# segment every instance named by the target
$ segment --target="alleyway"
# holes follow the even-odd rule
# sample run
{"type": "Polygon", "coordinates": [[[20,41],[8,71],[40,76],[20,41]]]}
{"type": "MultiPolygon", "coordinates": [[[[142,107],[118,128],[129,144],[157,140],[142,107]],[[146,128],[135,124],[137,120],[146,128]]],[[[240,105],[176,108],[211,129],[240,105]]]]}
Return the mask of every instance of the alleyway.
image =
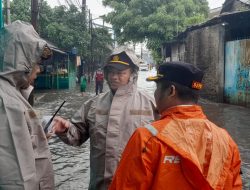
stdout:
{"type": "MultiPolygon", "coordinates": [[[[56,181],[56,189],[61,190],[84,190],[88,188],[89,174],[89,144],[88,142],[84,144],[79,148],[69,146],[64,144],[58,138],[54,137],[49,141],[52,154],[56,181]]],[[[248,190],[250,189],[250,115],[250,109],[231,105],[213,103],[203,99],[200,102],[209,118],[210,119],[220,126],[227,129],[237,143],[241,152],[242,162],[242,166],[244,185],[243,189],[248,190]]],[[[53,114],[58,106],[65,100],[67,101],[59,113],[62,116],[69,119],[81,105],[85,101],[89,98],[94,96],[94,84],[93,81],[88,89],[88,94],[82,98],[79,88],[71,90],[49,91],[42,91],[36,93],[37,100],[36,101],[35,108],[39,110],[42,115],[49,115],[53,114]]],[[[154,83],[149,83],[145,81],[146,76],[147,76],[151,73],[142,71],[139,76],[138,82],[140,87],[153,94],[154,88],[154,83]]],[[[105,87],[107,91],[107,86],[105,86],[105,87]]]]}

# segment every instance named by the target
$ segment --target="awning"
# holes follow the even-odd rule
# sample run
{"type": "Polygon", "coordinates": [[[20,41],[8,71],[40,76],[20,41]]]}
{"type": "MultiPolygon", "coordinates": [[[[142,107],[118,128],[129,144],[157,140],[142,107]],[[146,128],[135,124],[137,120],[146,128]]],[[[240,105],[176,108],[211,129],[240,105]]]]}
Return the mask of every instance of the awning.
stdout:
{"type": "Polygon", "coordinates": [[[61,50],[57,47],[55,46],[51,43],[46,40],[44,41],[46,41],[48,46],[50,47],[48,48],[52,48],[50,49],[58,53],[66,55],[67,53],[61,50]]]}

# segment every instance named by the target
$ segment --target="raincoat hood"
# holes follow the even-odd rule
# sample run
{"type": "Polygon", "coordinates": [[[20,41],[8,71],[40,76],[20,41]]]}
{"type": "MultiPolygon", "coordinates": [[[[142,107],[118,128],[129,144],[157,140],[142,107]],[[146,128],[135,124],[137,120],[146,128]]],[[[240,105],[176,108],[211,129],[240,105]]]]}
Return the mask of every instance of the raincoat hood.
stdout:
{"type": "Polygon", "coordinates": [[[31,24],[21,21],[16,21],[1,30],[0,37],[1,42],[0,49],[0,77],[5,79],[9,81],[13,86],[16,86],[18,81],[25,79],[27,75],[31,70],[34,64],[40,61],[42,53],[47,43],[46,41],[39,37],[38,33],[36,32],[31,24]]]}

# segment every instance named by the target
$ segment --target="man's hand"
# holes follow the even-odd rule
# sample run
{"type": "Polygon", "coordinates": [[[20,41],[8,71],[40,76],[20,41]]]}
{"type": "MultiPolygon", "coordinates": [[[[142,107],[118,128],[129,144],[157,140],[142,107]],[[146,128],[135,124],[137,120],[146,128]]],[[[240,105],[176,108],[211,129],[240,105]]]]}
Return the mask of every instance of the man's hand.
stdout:
{"type": "Polygon", "coordinates": [[[56,134],[61,134],[67,132],[68,128],[70,127],[70,123],[69,121],[64,119],[61,117],[56,116],[53,120],[52,132],[56,134]]]}

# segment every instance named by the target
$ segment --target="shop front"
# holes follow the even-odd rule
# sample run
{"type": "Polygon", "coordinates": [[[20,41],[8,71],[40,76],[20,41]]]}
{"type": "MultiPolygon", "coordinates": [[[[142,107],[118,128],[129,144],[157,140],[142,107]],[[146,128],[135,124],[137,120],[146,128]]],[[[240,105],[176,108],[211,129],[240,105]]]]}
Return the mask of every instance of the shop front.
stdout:
{"type": "Polygon", "coordinates": [[[76,69],[75,56],[64,52],[55,48],[51,48],[53,49],[53,54],[52,58],[48,60],[43,64],[41,68],[41,72],[38,76],[35,82],[35,88],[38,89],[70,89],[75,87],[76,85],[76,69]]]}

